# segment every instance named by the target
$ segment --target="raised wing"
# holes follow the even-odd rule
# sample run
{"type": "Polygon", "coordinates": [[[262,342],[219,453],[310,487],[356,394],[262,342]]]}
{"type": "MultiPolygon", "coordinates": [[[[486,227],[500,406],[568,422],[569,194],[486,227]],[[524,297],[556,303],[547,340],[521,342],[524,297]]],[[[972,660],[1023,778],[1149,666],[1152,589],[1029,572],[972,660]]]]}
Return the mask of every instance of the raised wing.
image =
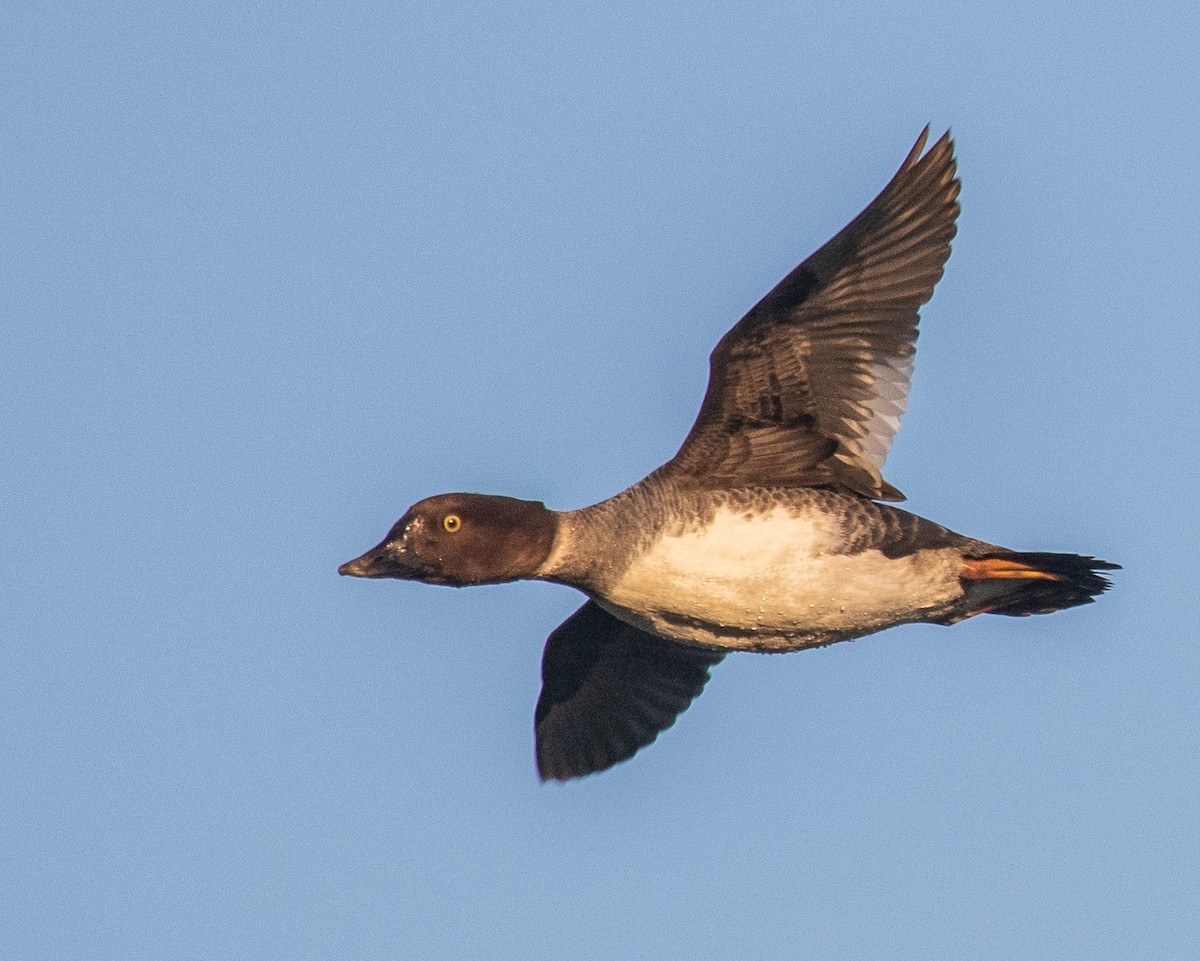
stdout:
{"type": "Polygon", "coordinates": [[[904,496],[882,478],[881,469],[905,407],[915,352],[919,307],[930,298],[948,257],[959,210],[955,159],[948,131],[923,157],[927,127],[892,180],[861,214],[789,274],[722,338],[711,355],[709,387],[695,424],[676,456],[660,470],[703,485],[837,485],[877,499],[902,500],[904,496]]]}
{"type": "Polygon", "coordinates": [[[542,663],[543,685],[535,713],[536,757],[541,779],[566,780],[606,769],[629,757],[654,740],[700,694],[709,677],[709,668],[723,659],[721,653],[685,646],[628,625],[590,600],[549,635],[542,663]]]}

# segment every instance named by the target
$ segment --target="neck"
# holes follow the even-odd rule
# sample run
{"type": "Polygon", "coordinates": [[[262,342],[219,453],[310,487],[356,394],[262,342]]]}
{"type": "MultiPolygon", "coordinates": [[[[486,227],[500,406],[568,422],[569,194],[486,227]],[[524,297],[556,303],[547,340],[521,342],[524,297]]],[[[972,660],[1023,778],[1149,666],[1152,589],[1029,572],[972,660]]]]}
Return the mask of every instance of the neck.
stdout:
{"type": "Polygon", "coordinates": [[[573,511],[556,512],[557,531],[552,549],[536,575],[540,579],[571,585],[586,591],[602,590],[625,570],[634,554],[654,541],[658,536],[665,519],[660,502],[661,495],[652,476],[599,503],[573,511]]]}

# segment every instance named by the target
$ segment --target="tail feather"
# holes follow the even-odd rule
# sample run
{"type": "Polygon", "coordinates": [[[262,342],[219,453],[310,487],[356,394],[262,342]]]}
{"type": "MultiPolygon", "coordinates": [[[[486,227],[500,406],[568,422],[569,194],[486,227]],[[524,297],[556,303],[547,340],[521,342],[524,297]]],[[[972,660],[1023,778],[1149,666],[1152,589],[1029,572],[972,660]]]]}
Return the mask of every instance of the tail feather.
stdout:
{"type": "Polygon", "coordinates": [[[1099,572],[1120,569],[1119,565],[1088,556],[1045,552],[995,552],[985,555],[964,559],[964,569],[961,579],[964,591],[964,616],[986,613],[1019,616],[1047,613],[1092,602],[1110,587],[1110,580],[1099,572]]]}

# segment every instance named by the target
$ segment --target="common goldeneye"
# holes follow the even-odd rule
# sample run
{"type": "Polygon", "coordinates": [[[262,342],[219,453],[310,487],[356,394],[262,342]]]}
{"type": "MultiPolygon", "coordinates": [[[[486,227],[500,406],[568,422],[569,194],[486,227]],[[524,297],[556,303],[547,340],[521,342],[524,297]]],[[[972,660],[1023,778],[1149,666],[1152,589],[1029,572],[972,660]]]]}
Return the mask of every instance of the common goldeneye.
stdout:
{"type": "Polygon", "coordinates": [[[949,254],[959,207],[953,144],[947,133],[923,156],[927,127],[892,180],[858,217],[789,274],[721,339],[711,356],[709,386],[695,424],[673,459],[611,499],[574,511],[556,512],[537,502],[465,492],[435,496],[413,505],[375,548],[338,568],[341,574],[459,586],[537,579],[572,585],[590,598],[547,641],[542,664],[543,687],[535,712],[536,759],[541,778],[564,780],[609,768],[654,740],[702,690],[712,667],[730,650],[781,652],[848,640],[911,621],[948,625],[978,614],[1030,615],[1089,603],[1110,585],[1100,572],[1119,565],[1076,554],[1016,552],[960,534],[882,502],[904,498],[880,473],[908,397],[920,305],[929,300],[949,254]]]}

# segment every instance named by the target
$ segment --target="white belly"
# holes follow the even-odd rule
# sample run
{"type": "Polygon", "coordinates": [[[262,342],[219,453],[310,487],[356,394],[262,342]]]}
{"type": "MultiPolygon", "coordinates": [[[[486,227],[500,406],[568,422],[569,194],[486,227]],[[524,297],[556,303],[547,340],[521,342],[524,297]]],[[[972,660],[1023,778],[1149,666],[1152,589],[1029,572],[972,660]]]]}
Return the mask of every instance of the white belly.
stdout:
{"type": "Polygon", "coordinates": [[[661,537],[598,601],[618,617],[661,635],[704,646],[735,649],[782,650],[850,639],[907,621],[926,620],[947,609],[961,594],[958,578],[962,560],[955,549],[921,551],[909,557],[890,558],[875,549],[854,554],[833,553],[842,543],[836,519],[815,515],[798,517],[782,507],[759,517],[727,509],[719,512],[710,524],[661,537]]]}

